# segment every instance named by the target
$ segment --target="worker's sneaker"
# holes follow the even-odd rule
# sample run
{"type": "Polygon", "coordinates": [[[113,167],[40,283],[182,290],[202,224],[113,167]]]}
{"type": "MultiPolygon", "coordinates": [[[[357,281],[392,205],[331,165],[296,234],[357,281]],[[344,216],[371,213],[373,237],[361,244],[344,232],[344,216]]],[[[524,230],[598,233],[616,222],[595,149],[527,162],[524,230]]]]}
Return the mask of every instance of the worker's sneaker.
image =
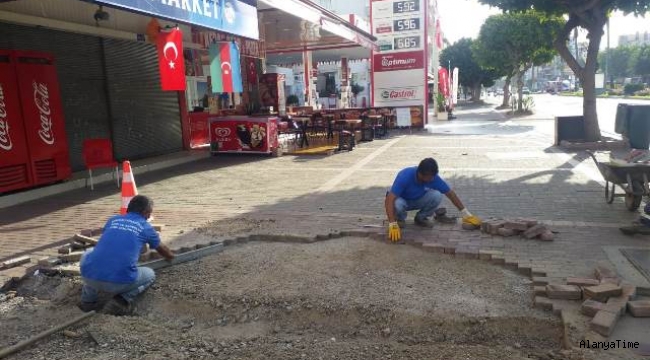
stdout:
{"type": "Polygon", "coordinates": [[[120,295],[115,295],[112,300],[107,303],[104,308],[103,312],[111,315],[120,316],[131,316],[134,312],[134,307],[133,303],[126,300],[120,295]]]}
{"type": "Polygon", "coordinates": [[[420,219],[416,217],[414,221],[415,225],[422,227],[429,228],[433,228],[434,226],[434,222],[429,219],[420,219]]]}
{"type": "Polygon", "coordinates": [[[88,312],[96,310],[98,310],[98,306],[97,302],[90,302],[92,303],[84,302],[80,302],[77,306],[78,306],[78,308],[84,312],[88,312]]]}
{"type": "Polygon", "coordinates": [[[404,220],[398,220],[397,222],[400,229],[404,229],[406,226],[406,221],[404,220]]]}

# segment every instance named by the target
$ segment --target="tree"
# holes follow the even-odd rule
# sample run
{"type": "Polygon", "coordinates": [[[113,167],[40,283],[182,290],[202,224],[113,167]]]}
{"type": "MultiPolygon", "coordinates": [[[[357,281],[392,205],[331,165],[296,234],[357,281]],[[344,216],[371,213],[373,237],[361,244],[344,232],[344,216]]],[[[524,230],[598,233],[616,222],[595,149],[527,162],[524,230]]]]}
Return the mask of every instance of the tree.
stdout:
{"type": "Polygon", "coordinates": [[[538,66],[550,62],[556,53],[554,49],[552,40],[561,29],[563,22],[560,17],[548,17],[533,11],[517,13],[508,13],[490,16],[482,26],[478,40],[474,44],[474,56],[483,67],[495,69],[499,73],[505,74],[506,82],[504,89],[504,97],[503,106],[507,108],[510,98],[509,88],[512,78],[518,79],[518,108],[521,112],[523,105],[523,76],[533,66],[538,66]]]}
{"type": "Polygon", "coordinates": [[[586,140],[595,141],[600,139],[600,132],[596,107],[595,74],[598,67],[598,56],[602,38],[609,14],[617,10],[627,13],[644,14],[650,9],[650,0],[479,0],[481,3],[497,7],[508,12],[520,12],[533,9],[551,16],[569,15],[568,16],[562,29],[555,38],[555,47],[580,81],[583,87],[583,112],[585,123],[586,140]],[[583,65],[577,60],[568,48],[568,41],[572,31],[580,26],[588,31],[589,42],[586,61],[583,65]]]}
{"type": "Polygon", "coordinates": [[[603,69],[608,60],[609,62],[607,66],[609,78],[613,81],[614,78],[620,78],[631,77],[634,71],[633,56],[635,49],[634,47],[624,46],[619,46],[619,47],[610,49],[601,53],[599,60],[600,67],[603,69]]]}
{"type": "Polygon", "coordinates": [[[475,61],[472,51],[472,45],[474,41],[467,38],[463,38],[452,45],[444,49],[440,56],[440,65],[446,68],[451,64],[452,68],[459,67],[459,85],[469,87],[472,91],[472,100],[480,100],[481,85],[488,86],[492,86],[495,80],[502,76],[492,69],[484,69],[475,61]]]}
{"type": "Polygon", "coordinates": [[[646,45],[639,48],[635,55],[634,62],[634,72],[635,74],[643,77],[645,83],[649,82],[650,76],[650,45],[646,45]]]}

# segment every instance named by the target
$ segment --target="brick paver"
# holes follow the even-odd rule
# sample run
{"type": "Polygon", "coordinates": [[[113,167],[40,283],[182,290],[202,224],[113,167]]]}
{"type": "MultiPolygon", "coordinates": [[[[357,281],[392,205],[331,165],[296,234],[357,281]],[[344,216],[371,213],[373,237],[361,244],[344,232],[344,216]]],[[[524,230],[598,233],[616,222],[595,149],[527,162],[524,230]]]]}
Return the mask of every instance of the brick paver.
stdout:
{"type": "MultiPolygon", "coordinates": [[[[247,219],[272,220],[274,226],[242,228],[242,232],[308,235],[325,234],[333,231],[358,229],[364,225],[382,226],[384,196],[397,171],[404,167],[416,165],[422,158],[432,156],[439,161],[442,176],[453,186],[471,211],[483,217],[531,218],[544,223],[559,232],[552,243],[464,231],[458,226],[439,226],[428,232],[406,230],[405,235],[430,243],[458,244],[469,258],[479,257],[479,250],[501,251],[506,262],[520,265],[522,272],[543,273],[550,278],[573,276],[591,278],[595,265],[608,260],[602,246],[649,246],[643,237],[624,237],[616,228],[635,219],[636,215],[627,211],[619,199],[612,205],[605,204],[602,186],[586,172],[573,167],[576,161],[592,171],[597,171],[584,155],[576,156],[550,151],[551,138],[533,131],[517,133],[510,130],[489,135],[432,135],[420,132],[367,143],[350,152],[328,157],[296,157],[218,156],[164,171],[135,176],[139,192],[155,199],[155,222],[168,225],[163,232],[164,240],[172,243],[172,247],[193,241],[181,234],[214,220],[224,228],[247,219]]],[[[0,211],[0,261],[16,256],[30,254],[34,263],[42,256],[54,254],[57,247],[82,229],[98,227],[119,208],[120,196],[111,184],[96,187],[96,191],[80,190],[55,196],[0,211]]]]}

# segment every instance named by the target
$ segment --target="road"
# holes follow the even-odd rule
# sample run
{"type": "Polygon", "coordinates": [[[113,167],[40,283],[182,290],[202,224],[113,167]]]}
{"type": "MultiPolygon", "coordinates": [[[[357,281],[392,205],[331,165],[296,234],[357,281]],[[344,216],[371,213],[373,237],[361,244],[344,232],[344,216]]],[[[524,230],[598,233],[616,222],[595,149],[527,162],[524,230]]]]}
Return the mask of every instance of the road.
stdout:
{"type": "MultiPolygon", "coordinates": [[[[536,117],[543,118],[553,118],[557,116],[577,115],[582,114],[582,98],[578,97],[562,96],[543,94],[533,95],[535,100],[535,109],[536,117]]],[[[618,99],[599,98],[597,103],[600,128],[602,133],[609,134],[614,134],[615,118],[618,104],[623,103],[641,104],[650,105],[650,101],[644,100],[618,99]]]]}

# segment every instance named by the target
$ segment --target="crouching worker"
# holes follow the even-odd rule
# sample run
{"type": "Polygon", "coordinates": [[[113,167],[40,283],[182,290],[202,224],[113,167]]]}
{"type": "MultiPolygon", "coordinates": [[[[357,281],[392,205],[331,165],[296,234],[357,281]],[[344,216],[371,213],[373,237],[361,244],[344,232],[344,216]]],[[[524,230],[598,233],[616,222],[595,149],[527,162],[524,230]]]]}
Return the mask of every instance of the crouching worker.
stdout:
{"type": "Polygon", "coordinates": [[[147,220],[151,217],[154,202],[145,196],[135,196],[129,203],[126,215],[120,215],[110,218],[105,225],[99,242],[93,249],[85,253],[81,260],[81,274],[84,284],[82,289],[80,309],[84,311],[98,310],[97,303],[99,291],[114,295],[112,300],[105,306],[105,311],[117,315],[130,315],[133,311],[133,303],[136,297],[152,285],[155,280],[155,272],[150,268],[136,266],[144,245],[148,244],[150,248],[155,250],[166,259],[170,261],[175,257],[168,247],[162,244],[158,234],[147,220]]]}

